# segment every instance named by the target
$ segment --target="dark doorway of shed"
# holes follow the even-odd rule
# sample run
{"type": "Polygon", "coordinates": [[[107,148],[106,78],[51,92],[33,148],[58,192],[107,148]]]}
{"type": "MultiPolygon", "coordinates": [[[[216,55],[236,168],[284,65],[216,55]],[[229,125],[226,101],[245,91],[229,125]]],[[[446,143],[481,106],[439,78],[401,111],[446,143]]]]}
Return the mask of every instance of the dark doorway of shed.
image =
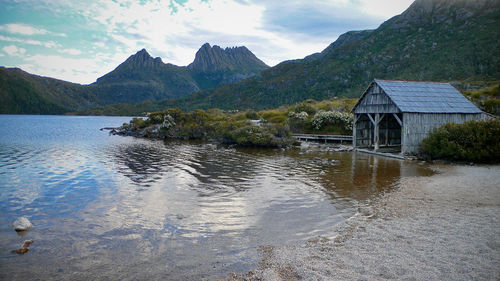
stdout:
{"type": "Polygon", "coordinates": [[[357,114],[356,127],[356,147],[363,148],[380,152],[397,153],[401,153],[401,136],[402,126],[401,122],[402,118],[402,114],[394,114],[390,113],[386,114],[372,114],[368,113],[366,114],[357,114]]]}

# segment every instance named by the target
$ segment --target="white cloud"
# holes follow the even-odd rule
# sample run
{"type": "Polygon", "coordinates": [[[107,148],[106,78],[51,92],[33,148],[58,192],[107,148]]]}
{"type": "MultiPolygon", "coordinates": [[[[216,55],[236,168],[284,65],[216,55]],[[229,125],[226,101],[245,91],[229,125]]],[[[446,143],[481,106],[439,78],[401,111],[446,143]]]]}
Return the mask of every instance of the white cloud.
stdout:
{"type": "Polygon", "coordinates": [[[43,42],[38,40],[26,39],[11,37],[0,35],[0,41],[13,42],[27,44],[33,45],[44,46],[47,48],[59,48],[61,45],[53,41],[49,41],[43,42]]]}
{"type": "Polygon", "coordinates": [[[95,43],[94,44],[93,49],[102,49],[107,48],[106,44],[103,42],[97,42],[95,43]]]}
{"type": "Polygon", "coordinates": [[[14,45],[5,46],[5,47],[1,49],[9,55],[12,56],[22,56],[26,53],[26,49],[22,48],[18,48],[18,47],[14,45]]]}
{"type": "Polygon", "coordinates": [[[149,2],[143,5],[134,2],[127,5],[104,0],[97,3],[85,12],[90,21],[96,21],[105,26],[110,37],[122,47],[124,52],[131,54],[143,48],[149,49],[153,56],[162,56],[164,61],[180,65],[187,65],[192,61],[197,50],[205,42],[223,47],[245,45],[259,57],[269,64],[273,65],[285,59],[302,57],[328,46],[327,42],[294,42],[284,34],[279,34],[266,30],[262,17],[265,7],[260,5],[229,0],[216,0],[212,1],[190,0],[182,5],[171,2],[177,12],[173,13],[169,2],[149,2]]]}
{"type": "Polygon", "coordinates": [[[27,63],[20,66],[22,69],[31,73],[55,78],[68,81],[87,84],[95,82],[96,78],[101,76],[113,70],[117,65],[125,60],[125,58],[119,55],[96,54],[93,58],[71,58],[55,55],[38,55],[28,56],[23,60],[27,63]]]}
{"type": "Polygon", "coordinates": [[[24,35],[41,35],[49,33],[47,30],[42,29],[34,27],[29,25],[23,24],[5,24],[0,26],[0,30],[12,33],[24,35]]]}
{"type": "Polygon", "coordinates": [[[35,27],[31,25],[15,23],[10,23],[12,24],[8,24],[0,25],[0,31],[5,31],[9,33],[32,36],[30,35],[44,35],[49,34],[59,36],[66,37],[66,35],[62,33],[56,33],[48,31],[42,28],[35,27]]]}
{"type": "Polygon", "coordinates": [[[62,49],[57,51],[64,54],[76,55],[78,55],[82,54],[82,51],[77,49],[69,48],[71,49],[62,49]]]}
{"type": "Polygon", "coordinates": [[[5,55],[0,53],[0,57],[4,57],[5,55]]]}
{"type": "Polygon", "coordinates": [[[155,1],[145,3],[127,2],[127,6],[119,2],[100,0],[83,13],[92,21],[98,22],[104,26],[112,39],[119,44],[124,52],[131,54],[143,48],[149,49],[151,53],[162,57],[163,61],[185,66],[192,61],[198,48],[206,42],[224,47],[245,45],[260,58],[270,65],[274,65],[284,60],[300,58],[322,50],[343,33],[353,29],[362,29],[373,28],[389,17],[401,12],[410,4],[411,0],[319,0],[311,2],[291,0],[284,4],[280,2],[257,0],[242,1],[234,0],[215,0],[209,1],[189,0],[182,5],[175,2],[155,1]],[[286,29],[271,25],[269,20],[280,18],[286,29]]]}
{"type": "Polygon", "coordinates": [[[381,19],[388,19],[396,15],[400,14],[410,6],[415,0],[360,0],[360,6],[362,12],[369,14],[374,15],[381,19]]]}
{"type": "MultiPolygon", "coordinates": [[[[0,40],[20,44],[38,45],[53,49],[52,54],[56,63],[50,63],[47,57],[31,57],[32,70],[40,64],[36,73],[46,70],[57,78],[84,83],[93,82],[98,77],[113,69],[131,55],[143,48],[147,49],[152,56],[160,56],[163,61],[179,65],[186,65],[193,61],[196,52],[204,42],[223,47],[246,46],[258,57],[271,66],[285,60],[301,58],[324,49],[341,34],[350,30],[375,28],[385,20],[402,12],[413,0],[290,0],[285,2],[262,0],[188,0],[181,5],[174,1],[147,0],[143,1],[115,1],[103,0],[81,1],[57,0],[41,0],[34,4],[30,1],[23,0],[35,10],[45,9],[57,15],[69,14],[86,20],[82,23],[93,35],[87,38],[78,37],[70,32],[66,33],[72,39],[58,42],[23,37],[46,35],[65,35],[51,32],[47,27],[18,23],[0,25],[0,31],[16,34],[21,38],[0,35],[0,40]],[[87,59],[77,59],[70,61],[62,55],[78,56],[84,53],[96,55],[87,59]],[[86,50],[75,47],[75,42],[88,42],[86,50]]],[[[68,31],[77,28],[68,25],[68,31]]]]}

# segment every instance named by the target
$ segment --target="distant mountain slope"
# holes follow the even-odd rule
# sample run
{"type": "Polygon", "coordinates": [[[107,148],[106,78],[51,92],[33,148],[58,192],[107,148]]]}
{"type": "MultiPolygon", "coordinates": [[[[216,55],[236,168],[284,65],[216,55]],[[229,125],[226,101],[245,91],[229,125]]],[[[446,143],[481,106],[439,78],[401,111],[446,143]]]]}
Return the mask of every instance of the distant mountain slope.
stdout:
{"type": "Polygon", "coordinates": [[[82,86],[48,78],[28,78],[26,74],[15,76],[4,74],[12,72],[0,71],[0,113],[55,113],[91,107],[96,104],[109,106],[100,107],[98,112],[124,112],[135,108],[124,103],[143,102],[134,109],[160,109],[168,107],[179,107],[183,109],[208,108],[218,107],[224,109],[259,109],[277,107],[284,104],[291,104],[310,98],[318,100],[340,96],[359,96],[373,78],[442,81],[500,81],[500,0],[416,0],[405,12],[388,20],[375,30],[353,31],[345,33],[323,51],[300,60],[286,61],[270,69],[244,47],[224,49],[206,44],[200,48],[193,63],[185,67],[165,64],[158,58],[154,59],[144,49],[132,56],[114,70],[101,78],[94,84],[82,86]],[[122,103],[115,111],[111,103],[122,103]]]}
{"type": "Polygon", "coordinates": [[[114,70],[98,79],[95,83],[89,85],[91,91],[95,92],[98,97],[101,104],[119,103],[137,103],[146,100],[159,100],[176,97],[181,97],[201,89],[187,71],[186,67],[181,67],[170,64],[163,63],[161,59],[151,57],[147,51],[144,49],[131,56],[114,70]]]}
{"type": "Polygon", "coordinates": [[[194,61],[187,67],[192,76],[196,81],[201,89],[213,88],[219,85],[240,81],[255,75],[268,68],[266,64],[259,59],[250,51],[245,47],[238,47],[222,49],[218,46],[211,47],[207,42],[199,50],[196,54],[194,61]]]}
{"type": "Polygon", "coordinates": [[[212,90],[200,92],[179,100],[164,102],[165,106],[177,106],[187,109],[217,107],[228,109],[243,109],[247,108],[260,109],[280,106],[311,98],[319,100],[336,96],[358,96],[373,78],[442,81],[465,80],[500,80],[500,0],[416,0],[405,12],[388,20],[375,30],[349,32],[341,36],[321,53],[314,54],[301,60],[287,61],[264,71],[258,76],[236,83],[224,85],[212,90]]]}
{"type": "Polygon", "coordinates": [[[134,104],[148,100],[161,100],[182,97],[194,92],[223,84],[241,80],[258,74],[268,67],[245,47],[239,47],[222,49],[216,45],[212,47],[207,43],[200,48],[193,63],[188,66],[179,66],[163,63],[160,58],[154,58],[144,49],[131,56],[114,70],[98,79],[95,83],[88,85],[81,85],[30,74],[18,69],[0,68],[0,113],[43,114],[59,114],[68,112],[85,110],[97,106],[118,103],[134,104]]]}
{"type": "Polygon", "coordinates": [[[8,68],[0,67],[0,113],[5,114],[61,114],[69,111],[82,110],[97,106],[98,105],[96,96],[82,85],[67,82],[55,79],[33,75],[16,68],[8,68]]]}
{"type": "Polygon", "coordinates": [[[207,42],[199,49],[193,62],[186,67],[181,67],[171,64],[164,64],[160,58],[153,58],[144,49],[133,55],[111,72],[98,79],[94,84],[90,85],[91,90],[96,93],[100,100],[101,104],[120,103],[136,103],[146,100],[162,100],[168,98],[182,97],[197,91],[218,86],[224,83],[239,81],[258,74],[268,67],[245,47],[228,48],[223,49],[218,46],[211,47],[207,42]]]}

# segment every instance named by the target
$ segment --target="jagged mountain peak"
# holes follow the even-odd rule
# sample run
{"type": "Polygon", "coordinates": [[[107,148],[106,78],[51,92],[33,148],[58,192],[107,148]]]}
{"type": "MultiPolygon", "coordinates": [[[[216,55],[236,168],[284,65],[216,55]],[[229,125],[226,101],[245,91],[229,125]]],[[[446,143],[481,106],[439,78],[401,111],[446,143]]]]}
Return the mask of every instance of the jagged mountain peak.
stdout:
{"type": "Polygon", "coordinates": [[[191,71],[198,72],[236,71],[237,72],[241,71],[246,72],[250,71],[253,72],[259,72],[268,67],[266,64],[259,59],[247,48],[243,46],[233,47],[227,47],[223,49],[217,45],[212,46],[208,43],[206,43],[196,52],[195,59],[188,67],[191,71]]]}
{"type": "Polygon", "coordinates": [[[197,52],[195,61],[189,66],[178,66],[162,62],[161,57],[153,58],[146,49],[142,49],[128,58],[114,70],[98,79],[94,85],[102,100],[107,103],[116,102],[138,102],[145,99],[158,100],[166,98],[180,97],[196,91],[215,87],[221,84],[239,81],[245,78],[259,74],[267,66],[257,58],[245,47],[229,48],[223,49],[216,45],[212,46],[206,42],[197,52]]]}
{"type": "Polygon", "coordinates": [[[135,54],[130,56],[125,62],[120,65],[119,65],[117,69],[122,68],[148,68],[161,67],[165,65],[162,61],[160,57],[154,58],[147,52],[147,50],[143,48],[143,49],[139,51],[135,54]]]}
{"type": "Polygon", "coordinates": [[[142,49],[135,54],[136,56],[139,55],[146,56],[150,56],[150,55],[144,47],[143,49],[142,49]]]}
{"type": "Polygon", "coordinates": [[[198,52],[203,51],[210,50],[228,52],[226,51],[237,50],[245,52],[252,52],[245,46],[235,46],[223,48],[219,47],[221,46],[215,45],[211,46],[210,43],[206,42],[208,43],[204,43],[200,48],[198,52]]]}
{"type": "Polygon", "coordinates": [[[309,56],[304,59],[280,63],[255,78],[211,90],[205,95],[194,96],[177,103],[187,108],[204,108],[217,107],[225,109],[261,109],[299,102],[310,98],[319,100],[339,96],[356,96],[363,92],[366,86],[373,78],[405,80],[452,81],[462,80],[477,81],[490,77],[498,77],[499,40],[500,28],[498,24],[500,0],[417,0],[403,14],[393,17],[374,30],[346,32],[322,52],[309,56]]]}

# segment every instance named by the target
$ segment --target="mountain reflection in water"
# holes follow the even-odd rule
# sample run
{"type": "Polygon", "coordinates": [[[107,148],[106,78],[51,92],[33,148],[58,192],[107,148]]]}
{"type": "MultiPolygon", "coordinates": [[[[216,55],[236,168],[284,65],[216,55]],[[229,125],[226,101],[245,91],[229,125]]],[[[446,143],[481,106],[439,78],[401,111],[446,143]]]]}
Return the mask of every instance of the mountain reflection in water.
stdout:
{"type": "Polygon", "coordinates": [[[421,164],[354,153],[327,152],[313,148],[278,150],[236,148],[193,142],[165,142],[113,136],[98,130],[102,127],[123,123],[123,119],[106,117],[88,117],[84,119],[60,116],[2,116],[5,125],[15,123],[10,127],[0,127],[8,135],[0,136],[0,219],[1,247],[0,279],[178,279],[223,278],[230,272],[244,272],[256,266],[258,246],[299,243],[315,237],[333,235],[338,224],[355,214],[360,203],[367,204],[371,198],[391,189],[401,177],[427,175],[431,172],[421,164]],[[22,239],[9,226],[17,216],[28,216],[35,226],[25,238],[36,240],[30,251],[22,257],[9,253],[22,239]],[[30,125],[30,132],[14,129],[24,125],[30,125]]]}

